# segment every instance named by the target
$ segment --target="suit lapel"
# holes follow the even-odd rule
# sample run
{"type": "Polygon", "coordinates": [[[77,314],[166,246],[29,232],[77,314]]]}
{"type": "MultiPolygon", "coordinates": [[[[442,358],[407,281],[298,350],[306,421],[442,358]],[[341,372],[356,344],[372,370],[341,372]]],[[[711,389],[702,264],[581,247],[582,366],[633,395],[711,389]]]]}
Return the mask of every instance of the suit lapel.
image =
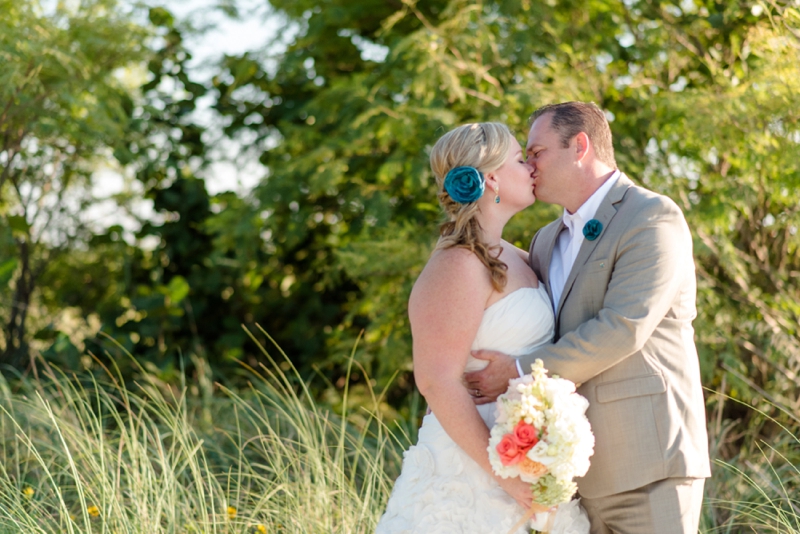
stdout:
{"type": "Polygon", "coordinates": [[[599,237],[593,241],[584,239],[578,254],[567,279],[556,310],[556,319],[558,324],[563,305],[570,292],[573,285],[581,269],[597,246],[607,233],[608,224],[617,212],[617,204],[622,200],[628,188],[634,184],[622,173],[617,181],[611,188],[603,201],[598,208],[594,218],[602,223],[602,231],[599,237]]]}

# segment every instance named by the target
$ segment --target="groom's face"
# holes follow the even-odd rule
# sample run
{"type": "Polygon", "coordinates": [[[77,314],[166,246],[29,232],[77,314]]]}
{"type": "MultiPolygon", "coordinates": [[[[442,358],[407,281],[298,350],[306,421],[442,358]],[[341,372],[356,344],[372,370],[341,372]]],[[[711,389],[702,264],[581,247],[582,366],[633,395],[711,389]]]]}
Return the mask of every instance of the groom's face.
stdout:
{"type": "Polygon", "coordinates": [[[563,148],[558,132],[551,128],[552,113],[547,113],[536,120],[531,127],[526,148],[527,161],[533,168],[533,172],[536,198],[545,202],[563,205],[575,180],[574,172],[575,168],[575,151],[571,147],[563,148]]]}

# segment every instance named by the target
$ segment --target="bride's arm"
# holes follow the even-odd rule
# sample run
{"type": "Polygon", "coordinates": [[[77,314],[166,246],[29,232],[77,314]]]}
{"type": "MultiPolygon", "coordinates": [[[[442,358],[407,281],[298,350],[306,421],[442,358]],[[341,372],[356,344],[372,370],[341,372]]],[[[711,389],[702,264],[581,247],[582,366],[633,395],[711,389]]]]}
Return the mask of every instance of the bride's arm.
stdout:
{"type": "Polygon", "coordinates": [[[409,303],[409,315],[412,331],[414,372],[416,385],[449,436],[490,474],[491,469],[485,448],[489,438],[489,432],[462,383],[461,379],[471,347],[481,321],[486,302],[493,291],[486,268],[474,254],[464,249],[452,248],[440,252],[433,257],[414,286],[409,303]]]}
{"type": "Polygon", "coordinates": [[[413,340],[414,375],[417,386],[444,429],[451,438],[457,444],[488,473],[494,477],[508,493],[524,506],[529,506],[531,501],[530,485],[523,483],[518,479],[500,479],[493,474],[487,453],[489,431],[479,414],[462,382],[462,376],[472,344],[483,316],[485,305],[493,290],[487,269],[474,254],[464,249],[451,248],[434,255],[415,284],[409,303],[409,311],[413,340]]]}

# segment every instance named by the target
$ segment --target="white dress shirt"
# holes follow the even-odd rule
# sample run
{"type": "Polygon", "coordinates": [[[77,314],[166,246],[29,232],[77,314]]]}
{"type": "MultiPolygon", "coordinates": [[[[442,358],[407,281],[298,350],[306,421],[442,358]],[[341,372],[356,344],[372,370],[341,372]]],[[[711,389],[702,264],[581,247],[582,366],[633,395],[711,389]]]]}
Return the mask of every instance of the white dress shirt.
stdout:
{"type": "MultiPolygon", "coordinates": [[[[556,315],[565,284],[585,238],[583,231],[585,224],[595,216],[600,205],[612,187],[622,174],[619,170],[615,170],[613,174],[594,192],[574,214],[570,214],[565,208],[562,217],[562,222],[566,228],[560,233],[553,251],[549,268],[550,286],[556,315]]],[[[515,362],[520,376],[524,374],[518,361],[515,362]]]]}
{"type": "Polygon", "coordinates": [[[617,169],[584,203],[575,213],[571,215],[565,208],[562,219],[567,231],[562,231],[559,236],[551,258],[549,269],[550,287],[553,299],[554,310],[557,313],[564,287],[585,238],[583,231],[585,224],[594,217],[600,205],[611,188],[617,181],[621,173],[617,169]]]}

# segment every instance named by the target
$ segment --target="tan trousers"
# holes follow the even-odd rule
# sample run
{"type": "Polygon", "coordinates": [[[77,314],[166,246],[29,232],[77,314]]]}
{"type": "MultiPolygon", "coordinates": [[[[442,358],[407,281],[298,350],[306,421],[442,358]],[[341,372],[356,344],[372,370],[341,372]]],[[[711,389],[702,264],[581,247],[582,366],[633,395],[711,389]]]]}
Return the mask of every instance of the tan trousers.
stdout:
{"type": "Polygon", "coordinates": [[[703,490],[705,479],[681,478],[668,478],[631,491],[595,499],[582,498],[581,503],[586,510],[591,522],[591,534],[697,534],[703,498],[703,490]]]}

